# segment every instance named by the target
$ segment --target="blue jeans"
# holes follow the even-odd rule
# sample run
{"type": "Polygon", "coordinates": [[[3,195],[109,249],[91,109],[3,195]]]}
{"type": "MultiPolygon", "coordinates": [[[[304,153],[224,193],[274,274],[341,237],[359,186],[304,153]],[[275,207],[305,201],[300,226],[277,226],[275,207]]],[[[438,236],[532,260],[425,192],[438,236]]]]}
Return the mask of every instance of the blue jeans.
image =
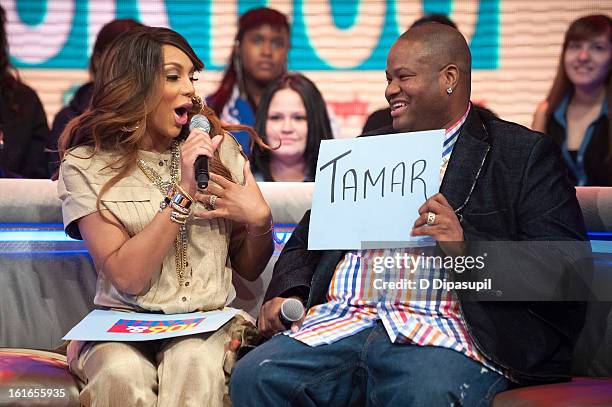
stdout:
{"type": "Polygon", "coordinates": [[[249,353],[237,363],[232,374],[230,386],[231,399],[235,407],[250,406],[344,406],[348,405],[433,407],[442,406],[488,406],[496,394],[508,388],[509,381],[501,375],[456,351],[439,347],[392,344],[380,322],[376,327],[367,329],[332,344],[312,347],[284,335],[278,335],[249,353]]]}

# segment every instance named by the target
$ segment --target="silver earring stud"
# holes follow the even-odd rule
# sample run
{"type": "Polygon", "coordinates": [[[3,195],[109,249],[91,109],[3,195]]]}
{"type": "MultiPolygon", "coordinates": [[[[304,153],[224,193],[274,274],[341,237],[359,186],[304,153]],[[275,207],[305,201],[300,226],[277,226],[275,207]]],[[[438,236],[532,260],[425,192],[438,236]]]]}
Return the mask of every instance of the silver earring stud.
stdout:
{"type": "Polygon", "coordinates": [[[453,89],[450,87],[449,86],[446,90],[447,94],[449,94],[449,95],[453,93],[453,89]]]}

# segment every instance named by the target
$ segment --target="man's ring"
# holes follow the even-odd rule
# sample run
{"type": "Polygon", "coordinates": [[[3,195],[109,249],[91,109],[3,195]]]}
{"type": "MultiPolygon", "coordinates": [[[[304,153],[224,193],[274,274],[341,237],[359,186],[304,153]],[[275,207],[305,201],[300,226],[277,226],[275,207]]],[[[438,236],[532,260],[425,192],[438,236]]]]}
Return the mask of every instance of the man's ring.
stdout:
{"type": "Polygon", "coordinates": [[[427,225],[431,226],[434,224],[436,216],[436,214],[430,211],[427,214],[427,222],[426,220],[427,225]]]}
{"type": "Polygon", "coordinates": [[[215,204],[217,197],[216,195],[210,195],[209,198],[209,203],[210,207],[214,210],[215,208],[215,204]]]}

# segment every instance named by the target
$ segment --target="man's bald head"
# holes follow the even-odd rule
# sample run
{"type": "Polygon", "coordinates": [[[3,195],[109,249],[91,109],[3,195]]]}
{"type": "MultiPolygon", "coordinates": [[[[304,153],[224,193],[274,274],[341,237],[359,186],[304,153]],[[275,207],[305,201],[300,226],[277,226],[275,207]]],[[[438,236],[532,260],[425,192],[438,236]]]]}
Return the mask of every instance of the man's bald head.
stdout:
{"type": "Polygon", "coordinates": [[[403,33],[397,41],[412,41],[421,43],[425,52],[432,62],[441,68],[449,64],[456,64],[462,72],[470,74],[471,70],[471,53],[464,37],[458,30],[450,26],[434,22],[430,22],[412,28],[403,33]]]}
{"type": "Polygon", "coordinates": [[[464,37],[454,28],[438,23],[427,23],[409,29],[392,46],[388,54],[386,72],[388,84],[385,94],[392,110],[393,125],[396,130],[407,131],[427,130],[441,128],[447,128],[457,121],[465,112],[469,106],[471,75],[471,55],[464,37]]]}

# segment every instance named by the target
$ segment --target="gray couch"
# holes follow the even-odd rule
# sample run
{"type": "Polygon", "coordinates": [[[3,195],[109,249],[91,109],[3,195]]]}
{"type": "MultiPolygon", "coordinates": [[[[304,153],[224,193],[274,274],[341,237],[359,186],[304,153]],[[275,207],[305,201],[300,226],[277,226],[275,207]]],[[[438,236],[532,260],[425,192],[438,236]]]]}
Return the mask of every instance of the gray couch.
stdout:
{"type": "MultiPolygon", "coordinates": [[[[96,275],[89,257],[81,242],[53,240],[61,235],[61,210],[54,182],[43,180],[0,180],[0,231],[20,231],[25,233],[33,229],[47,229],[49,236],[42,236],[38,231],[36,240],[24,238],[18,241],[6,241],[0,237],[0,347],[9,349],[0,350],[0,405],[33,405],[33,400],[26,398],[7,398],[10,386],[22,388],[49,386],[49,377],[56,375],[56,386],[65,386],[69,391],[65,398],[53,400],[36,400],[58,405],[75,405],[78,394],[74,381],[65,369],[65,358],[55,353],[38,353],[21,349],[54,350],[62,344],[61,337],[77,322],[93,308],[96,275]],[[2,373],[13,370],[12,377],[2,373]]],[[[296,224],[310,205],[312,194],[312,183],[260,183],[262,190],[271,207],[277,228],[277,245],[275,255],[261,277],[256,282],[248,282],[237,277],[233,280],[239,294],[233,305],[247,310],[255,318],[271,275],[272,266],[290,233],[292,224],[296,224]]],[[[582,332],[575,358],[575,375],[599,377],[612,375],[612,316],[607,303],[593,303],[589,310],[589,321],[582,332]]],[[[606,380],[590,378],[577,380],[569,384],[554,385],[551,391],[546,385],[500,393],[495,402],[496,407],[554,405],[547,403],[553,395],[559,398],[554,404],[580,406],[586,394],[600,396],[606,405],[612,405],[612,383],[606,380]],[[572,400],[571,395],[578,397],[578,401],[568,405],[561,402],[572,400]]],[[[589,230],[595,232],[612,232],[612,188],[578,188],[577,192],[589,230]]],[[[598,253],[600,262],[598,278],[612,278],[612,254],[598,253]]],[[[596,247],[612,247],[612,241],[596,247]]]]}

